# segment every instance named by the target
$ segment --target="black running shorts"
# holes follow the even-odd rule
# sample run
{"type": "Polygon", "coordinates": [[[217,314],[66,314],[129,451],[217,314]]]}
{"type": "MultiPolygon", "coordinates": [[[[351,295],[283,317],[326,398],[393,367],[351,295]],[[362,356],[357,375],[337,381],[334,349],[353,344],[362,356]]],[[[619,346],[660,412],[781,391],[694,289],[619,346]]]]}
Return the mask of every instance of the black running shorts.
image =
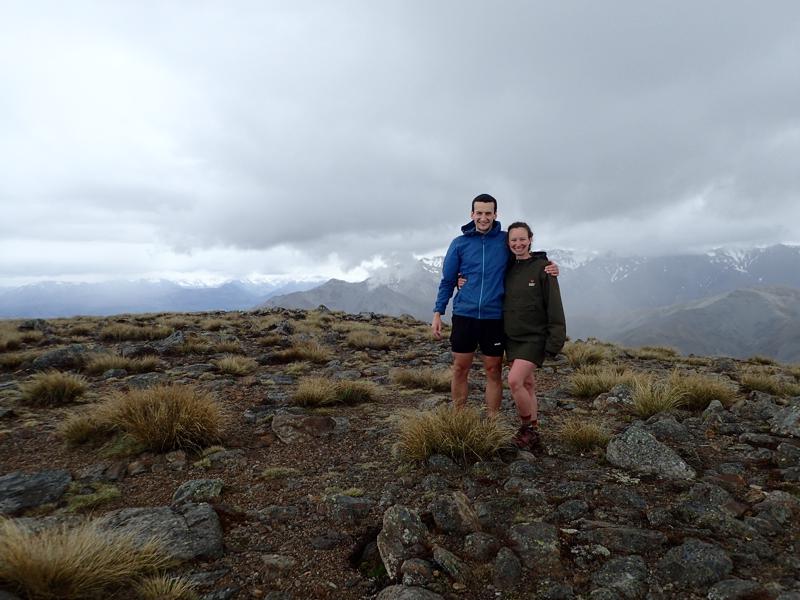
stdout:
{"type": "Polygon", "coordinates": [[[502,319],[479,319],[454,315],[452,315],[452,329],[450,337],[452,351],[458,353],[473,353],[479,345],[482,355],[487,356],[501,357],[504,351],[504,332],[502,319]]]}

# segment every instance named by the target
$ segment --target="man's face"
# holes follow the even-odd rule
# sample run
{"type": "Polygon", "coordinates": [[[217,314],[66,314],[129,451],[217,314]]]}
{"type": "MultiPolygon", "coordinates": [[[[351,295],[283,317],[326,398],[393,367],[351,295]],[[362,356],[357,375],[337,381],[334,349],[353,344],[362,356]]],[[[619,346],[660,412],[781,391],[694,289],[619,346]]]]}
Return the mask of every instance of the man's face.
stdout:
{"type": "Polygon", "coordinates": [[[486,233],[490,231],[496,218],[496,214],[493,202],[475,202],[474,207],[471,213],[471,217],[476,226],[476,230],[481,233],[486,233]]]}

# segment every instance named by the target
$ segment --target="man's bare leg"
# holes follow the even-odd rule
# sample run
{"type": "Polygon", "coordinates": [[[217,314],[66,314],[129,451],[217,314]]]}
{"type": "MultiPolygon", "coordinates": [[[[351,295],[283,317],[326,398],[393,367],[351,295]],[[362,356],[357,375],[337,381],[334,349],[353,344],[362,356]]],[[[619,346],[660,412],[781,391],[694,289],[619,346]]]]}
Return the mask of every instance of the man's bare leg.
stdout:
{"type": "Polygon", "coordinates": [[[465,406],[468,393],[468,377],[474,358],[474,353],[461,353],[453,352],[453,359],[451,389],[451,395],[455,409],[459,410],[465,406]]]}
{"type": "Polygon", "coordinates": [[[488,417],[491,418],[495,417],[499,412],[502,400],[502,357],[484,356],[482,358],[486,374],[486,383],[485,398],[488,417]]]}

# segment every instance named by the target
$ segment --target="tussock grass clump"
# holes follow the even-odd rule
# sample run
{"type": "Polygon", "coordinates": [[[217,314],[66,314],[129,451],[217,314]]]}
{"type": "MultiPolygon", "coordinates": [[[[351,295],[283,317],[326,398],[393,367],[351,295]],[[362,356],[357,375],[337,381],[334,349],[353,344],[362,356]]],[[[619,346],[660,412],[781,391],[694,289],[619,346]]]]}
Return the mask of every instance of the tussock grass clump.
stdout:
{"type": "Polygon", "coordinates": [[[240,342],[236,340],[225,340],[223,341],[219,341],[211,345],[210,351],[213,353],[240,354],[244,352],[240,342]]]}
{"type": "Polygon", "coordinates": [[[579,452],[589,451],[595,448],[605,448],[610,438],[610,435],[605,428],[592,421],[575,417],[571,417],[561,427],[559,431],[559,437],[572,449],[579,452]]]}
{"type": "Polygon", "coordinates": [[[28,350],[26,351],[22,351],[6,353],[0,355],[0,368],[5,369],[16,369],[28,361],[35,359],[41,353],[38,351],[28,350]]]}
{"type": "Polygon", "coordinates": [[[429,390],[433,392],[445,392],[450,391],[452,376],[450,369],[438,370],[430,368],[421,368],[419,369],[397,369],[392,372],[392,378],[395,383],[404,387],[429,390]]]}
{"type": "Polygon", "coordinates": [[[262,471],[261,476],[262,479],[271,480],[283,479],[294,476],[299,475],[300,471],[296,468],[284,467],[268,467],[262,471]]]}
{"type": "Polygon", "coordinates": [[[393,345],[393,340],[388,336],[382,333],[378,333],[369,331],[353,331],[348,334],[346,342],[348,346],[359,349],[390,349],[393,345]]]}
{"type": "Polygon", "coordinates": [[[97,411],[86,410],[69,416],[64,420],[60,422],[57,428],[57,432],[66,442],[69,446],[75,446],[91,442],[99,443],[104,440],[113,433],[113,427],[110,423],[106,422],[96,414],[97,411]]]}
{"type": "Polygon", "coordinates": [[[694,373],[688,374],[682,374],[675,371],[670,376],[670,384],[683,392],[683,403],[689,410],[705,410],[713,400],[718,400],[725,406],[731,406],[737,391],[730,385],[720,379],[705,376],[694,373]]]}
{"type": "Polygon", "coordinates": [[[161,364],[157,356],[148,356],[128,358],[112,354],[97,354],[89,358],[84,366],[84,371],[89,374],[94,375],[98,375],[112,369],[123,369],[129,372],[136,373],[150,372],[158,369],[161,364]]]}
{"type": "Polygon", "coordinates": [[[228,325],[228,322],[226,320],[218,318],[210,318],[202,320],[199,324],[200,328],[207,331],[218,331],[222,329],[228,325]]]}
{"type": "Polygon", "coordinates": [[[609,353],[605,347],[584,342],[568,342],[563,349],[563,353],[567,358],[568,362],[572,367],[576,368],[587,365],[599,364],[608,358],[609,353]]]}
{"type": "Polygon", "coordinates": [[[67,332],[69,336],[84,337],[90,336],[94,333],[95,327],[88,324],[78,324],[69,328],[67,332]]]}
{"type": "Polygon", "coordinates": [[[484,419],[477,409],[468,407],[455,411],[449,407],[442,407],[432,411],[409,411],[402,414],[398,426],[398,436],[397,451],[404,459],[412,461],[423,461],[433,454],[443,454],[464,463],[470,460],[480,460],[488,458],[510,444],[514,432],[512,427],[502,418],[484,419]]]}
{"type": "Polygon", "coordinates": [[[668,379],[664,380],[657,380],[650,377],[640,376],[634,380],[632,387],[632,408],[634,413],[640,417],[645,418],[683,406],[686,395],[686,391],[668,379]]]}
{"type": "Polygon", "coordinates": [[[135,589],[139,600],[197,600],[198,596],[195,592],[192,585],[188,580],[178,577],[172,577],[165,575],[154,575],[141,581],[136,584],[135,589]]]}
{"type": "Polygon", "coordinates": [[[55,406],[69,403],[84,394],[87,388],[86,380],[80,375],[54,370],[34,374],[30,380],[20,386],[22,394],[22,403],[33,406],[55,406]]]}
{"type": "Polygon", "coordinates": [[[296,343],[289,348],[275,352],[271,357],[272,361],[279,364],[284,364],[292,362],[307,361],[318,364],[324,364],[331,360],[332,354],[330,351],[318,343],[313,341],[304,341],[296,343]]]}
{"type": "Polygon", "coordinates": [[[210,394],[198,391],[189,386],[177,385],[161,385],[139,390],[133,390],[117,396],[98,408],[97,421],[126,433],[148,449],[159,452],[177,449],[196,450],[218,442],[222,436],[224,417],[220,407],[210,394]]]}
{"type": "Polygon", "coordinates": [[[154,539],[142,545],[135,543],[132,536],[102,531],[90,522],[71,528],[61,527],[32,532],[11,520],[0,520],[0,581],[6,582],[17,592],[30,598],[43,599],[80,599],[113,597],[115,592],[145,575],[167,568],[172,562],[162,550],[161,545],[154,539]]]}
{"type": "Polygon", "coordinates": [[[373,331],[375,327],[367,323],[352,321],[339,321],[331,325],[330,329],[338,333],[348,333],[356,331],[373,331]]]}
{"type": "Polygon", "coordinates": [[[221,373],[229,374],[238,376],[245,375],[252,372],[257,368],[258,364],[255,360],[251,358],[228,354],[219,359],[212,361],[221,373]]]}
{"type": "Polygon", "coordinates": [[[778,396],[793,396],[800,395],[800,384],[791,383],[769,373],[755,370],[748,370],[741,374],[739,381],[745,391],[759,391],[778,396]]]}
{"type": "Polygon", "coordinates": [[[279,334],[269,333],[257,339],[256,343],[260,346],[265,347],[272,347],[280,344],[285,338],[279,334]]]}
{"type": "Polygon", "coordinates": [[[378,394],[376,386],[372,382],[364,381],[335,381],[321,377],[307,377],[301,379],[292,397],[294,403],[301,406],[324,406],[334,404],[353,404],[367,402],[375,400],[378,394]]]}
{"type": "Polygon", "coordinates": [[[752,364],[763,365],[777,365],[777,361],[769,357],[762,355],[755,355],[748,358],[747,361],[752,364]]]}
{"type": "Polygon", "coordinates": [[[634,373],[620,366],[604,365],[590,365],[582,367],[570,376],[568,385],[570,392],[577,397],[591,397],[608,391],[618,384],[632,384],[637,377],[634,373]]]}
{"type": "Polygon", "coordinates": [[[167,327],[151,326],[143,326],[120,323],[116,323],[105,326],[101,329],[99,335],[101,339],[108,341],[125,341],[154,340],[166,338],[172,333],[172,329],[167,327]]]}
{"type": "Polygon", "coordinates": [[[672,360],[678,357],[678,352],[673,348],[661,346],[644,346],[634,349],[628,349],[627,351],[632,357],[644,360],[672,360]]]}
{"type": "Polygon", "coordinates": [[[116,486],[98,482],[89,484],[86,490],[81,489],[83,485],[74,481],[70,487],[67,497],[67,512],[76,512],[87,509],[91,509],[114,500],[121,497],[121,492],[116,486]]]}
{"type": "Polygon", "coordinates": [[[790,365],[788,368],[789,373],[797,380],[800,380],[800,365],[790,365]]]}

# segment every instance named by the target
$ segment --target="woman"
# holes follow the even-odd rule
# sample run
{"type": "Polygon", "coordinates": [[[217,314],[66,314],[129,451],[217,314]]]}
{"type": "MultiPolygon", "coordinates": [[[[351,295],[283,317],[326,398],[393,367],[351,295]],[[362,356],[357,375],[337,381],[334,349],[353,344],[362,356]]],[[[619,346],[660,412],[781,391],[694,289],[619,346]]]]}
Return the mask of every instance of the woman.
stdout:
{"type": "Polygon", "coordinates": [[[527,223],[515,222],[508,227],[508,243],[513,256],[506,272],[503,319],[506,338],[506,355],[510,365],[508,381],[521,423],[520,428],[514,438],[514,443],[517,447],[535,451],[542,446],[538,432],[538,404],[536,396],[535,369],[542,366],[545,356],[555,356],[563,347],[566,337],[565,320],[557,278],[545,273],[544,268],[549,262],[544,252],[530,252],[533,234],[527,223]]]}

